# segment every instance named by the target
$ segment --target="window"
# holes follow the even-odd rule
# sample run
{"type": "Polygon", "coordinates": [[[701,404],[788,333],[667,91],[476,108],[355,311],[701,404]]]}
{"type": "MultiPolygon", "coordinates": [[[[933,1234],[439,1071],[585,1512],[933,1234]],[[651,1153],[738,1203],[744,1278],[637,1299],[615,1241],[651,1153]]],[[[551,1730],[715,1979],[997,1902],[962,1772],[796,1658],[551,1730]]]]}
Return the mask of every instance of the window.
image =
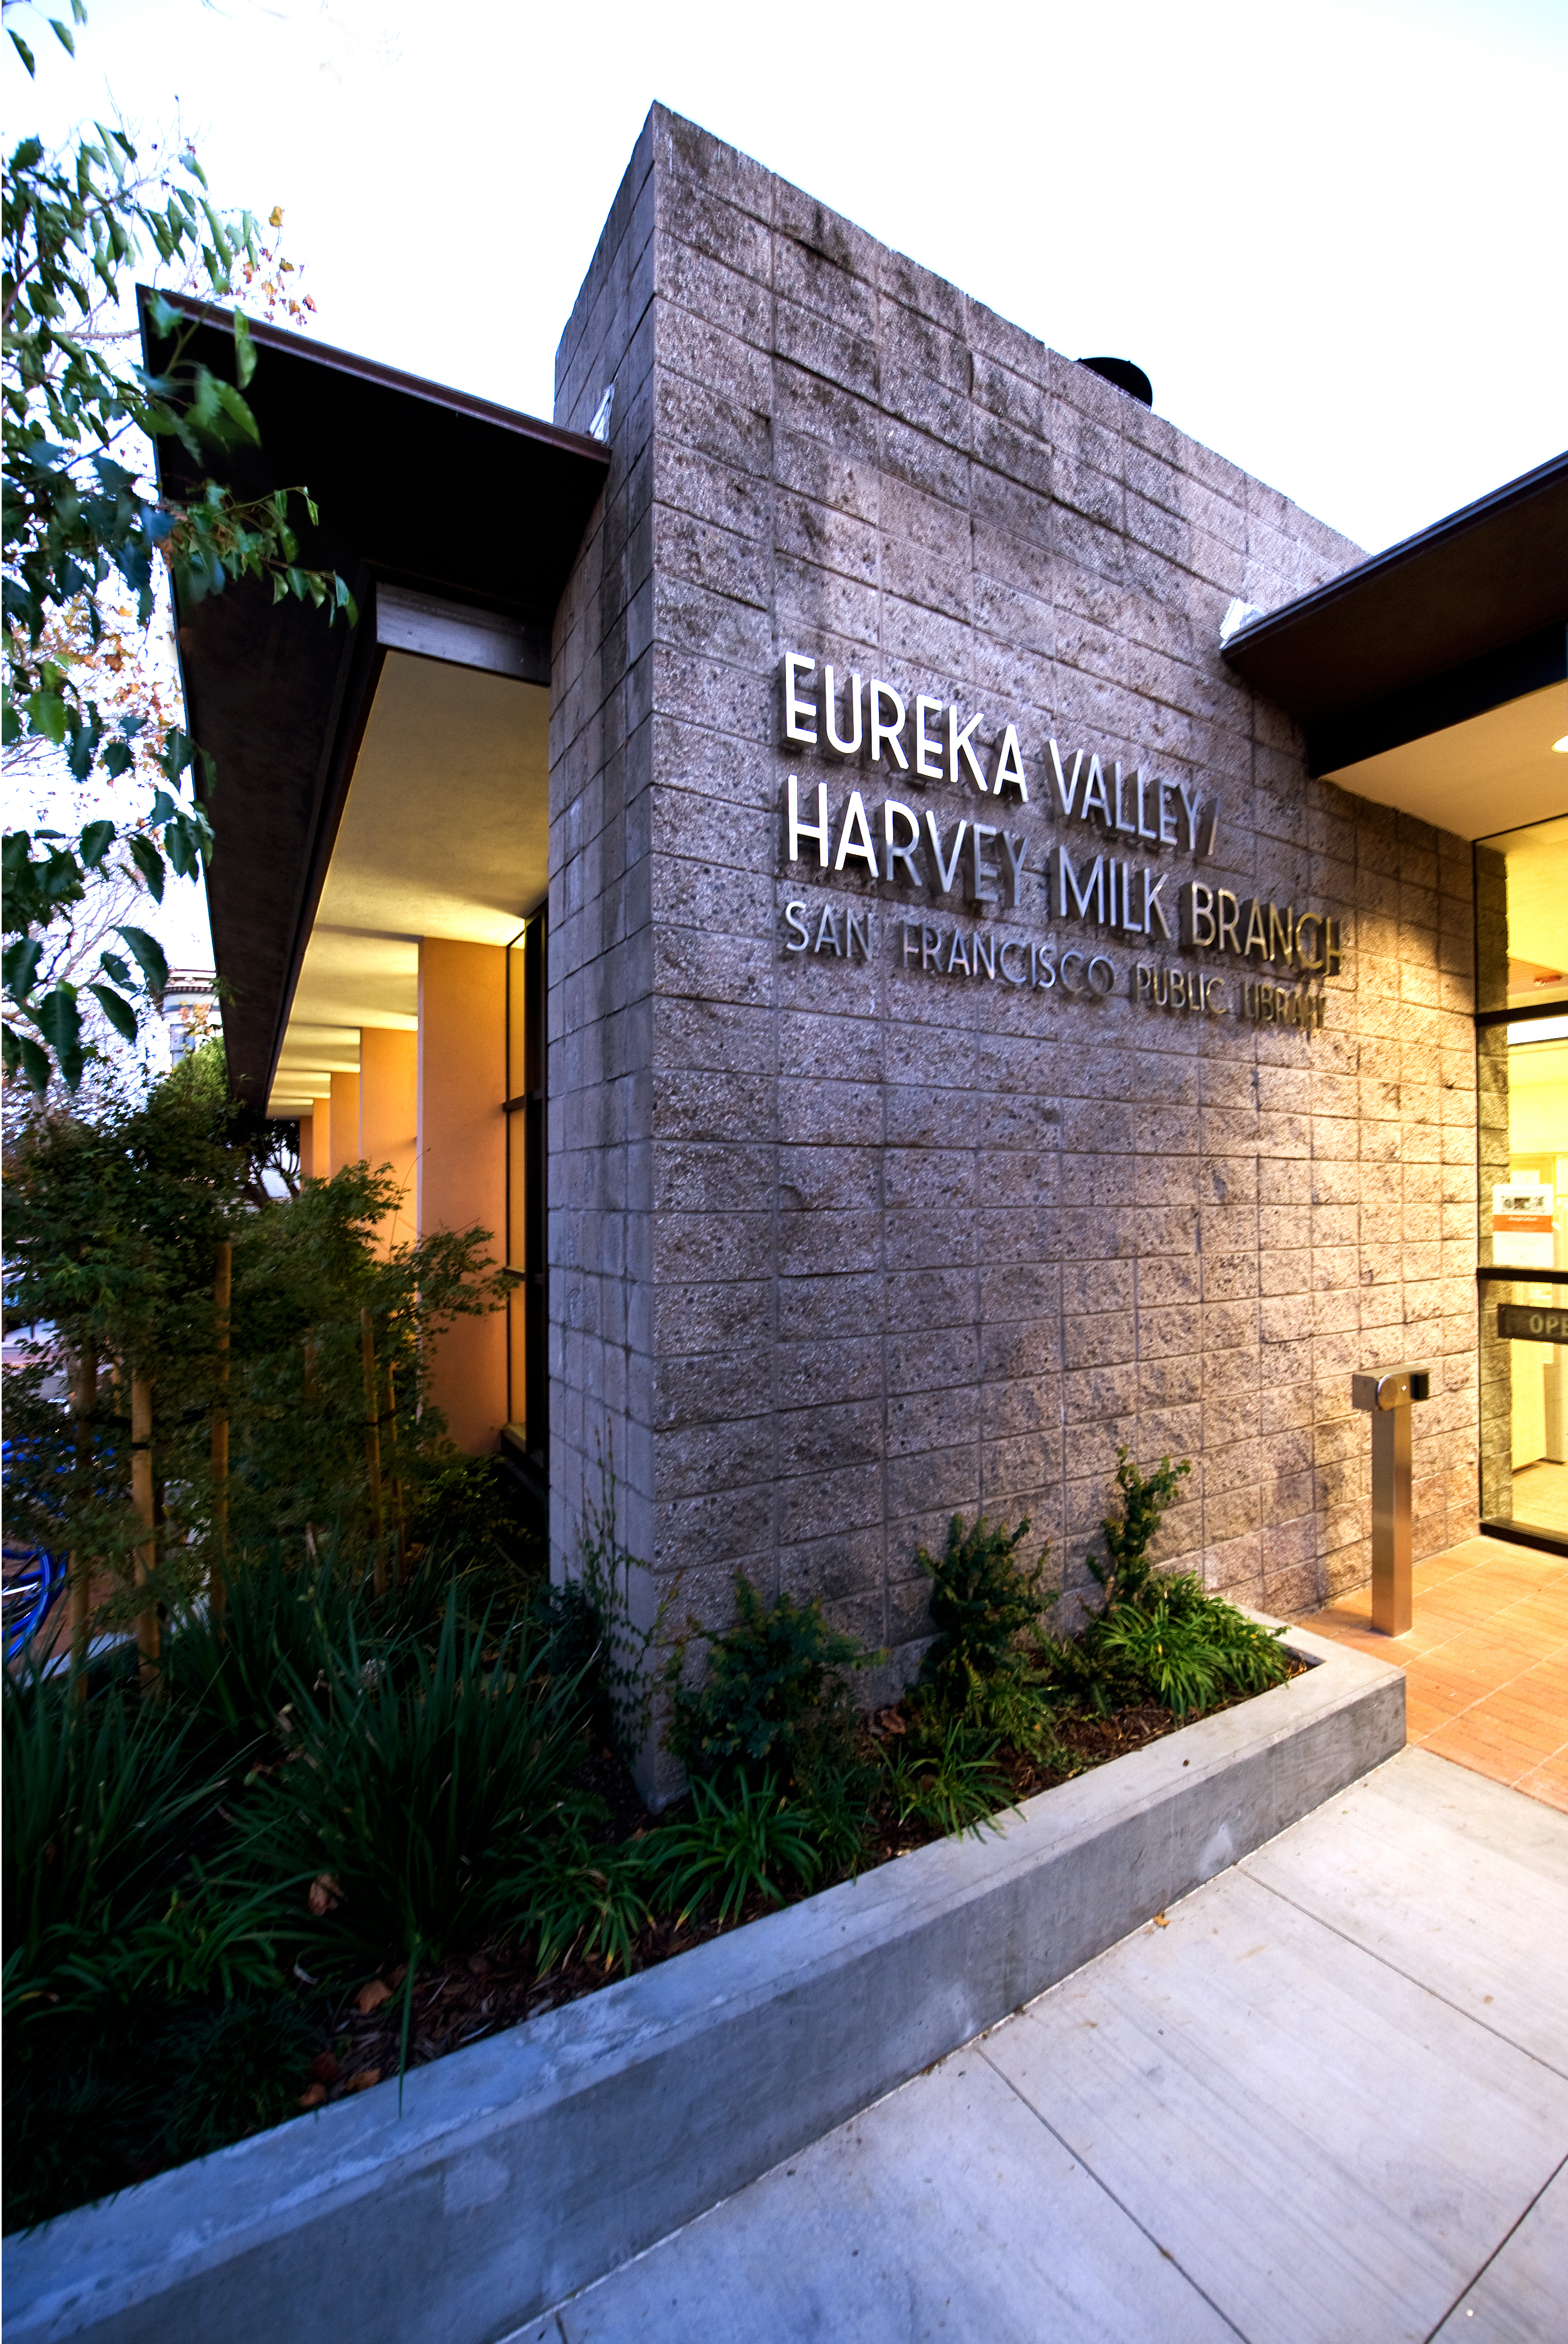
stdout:
{"type": "Polygon", "coordinates": [[[529,921],[506,952],[506,1263],[511,1280],[508,1299],[508,1440],[512,1450],[520,1450],[541,1482],[548,1480],[549,1417],[548,1379],[548,1276],[546,1254],[546,1181],[545,916],[542,912],[529,921]]]}
{"type": "Polygon", "coordinates": [[[1482,1517],[1483,1529],[1568,1551],[1568,816],[1478,842],[1476,849],[1482,1517]]]}

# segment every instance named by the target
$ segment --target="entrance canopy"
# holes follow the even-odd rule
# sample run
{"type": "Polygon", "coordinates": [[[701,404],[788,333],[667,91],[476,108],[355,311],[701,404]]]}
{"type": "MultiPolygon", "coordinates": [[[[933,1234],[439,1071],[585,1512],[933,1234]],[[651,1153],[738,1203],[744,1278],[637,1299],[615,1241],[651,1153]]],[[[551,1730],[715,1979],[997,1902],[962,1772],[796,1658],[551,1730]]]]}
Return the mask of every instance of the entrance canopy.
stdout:
{"type": "MultiPolygon", "coordinates": [[[[354,1066],[359,1027],[413,1028],[418,937],[504,944],[543,894],[550,632],[556,605],[608,470],[608,449],[592,439],[269,328],[252,327],[259,361],[248,393],[262,443],[230,464],[231,485],[242,496],[307,487],[319,508],[319,528],[300,528],[300,561],[346,577],[360,607],[357,628],[248,582],[177,613],[190,732],[215,759],[218,779],[208,810],[217,844],[207,883],[231,1081],[238,1095],[282,1115],[306,1112],[331,1074],[354,1066]]],[[[233,379],[233,317],[207,304],[183,303],[198,328],[187,354],[233,379]]],[[[182,450],[160,444],[160,478],[176,493],[193,485],[182,450]]],[[[153,363],[160,356],[143,294],[143,336],[153,363]]]]}
{"type": "Polygon", "coordinates": [[[1551,818],[1568,805],[1568,757],[1553,747],[1568,733],[1568,453],[1234,633],[1223,647],[1227,663],[1295,716],[1304,728],[1310,773],[1470,840],[1551,818]]]}

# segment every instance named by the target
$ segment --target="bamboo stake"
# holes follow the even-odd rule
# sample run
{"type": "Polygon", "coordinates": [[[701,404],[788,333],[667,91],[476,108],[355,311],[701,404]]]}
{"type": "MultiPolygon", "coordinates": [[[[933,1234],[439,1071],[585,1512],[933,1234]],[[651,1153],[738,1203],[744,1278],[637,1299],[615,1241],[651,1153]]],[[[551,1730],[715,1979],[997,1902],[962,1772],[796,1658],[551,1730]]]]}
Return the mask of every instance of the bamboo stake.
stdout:
{"type": "Polygon", "coordinates": [[[365,1433],[372,1534],[374,1541],[374,1587],[378,1596],[386,1593],[389,1581],[388,1561],[384,1545],[384,1518],[378,1415],[378,1382],[371,1313],[367,1306],[360,1310],[361,1355],[366,1410],[365,1433]]]}
{"type": "Polygon", "coordinates": [[[144,1693],[156,1693],[159,1688],[160,1632],[156,1597],[151,1591],[157,1559],[156,1509],[153,1450],[153,1383],[150,1376],[133,1369],[131,1379],[132,1502],[147,1529],[147,1541],[137,1549],[136,1581],[148,1591],[147,1601],[137,1615],[137,1641],[140,1656],[139,1677],[144,1693]]]}
{"type": "Polygon", "coordinates": [[[400,1589],[408,1583],[409,1569],[402,1488],[398,1464],[397,1426],[394,1369],[389,1358],[386,1379],[387,1413],[390,1454],[390,1487],[397,1550],[397,1583],[400,1589]]]}
{"type": "MultiPolygon", "coordinates": [[[[70,1667],[76,1702],[85,1705],[88,1694],[87,1661],[92,1556],[78,1544],[71,1551],[68,1566],[69,1588],[70,1667]]],[[[85,1342],[76,1359],[72,1388],[75,1450],[77,1481],[76,1500],[80,1502],[90,1474],[93,1449],[92,1420],[96,1407],[99,1363],[96,1347],[85,1342]]]]}
{"type": "Polygon", "coordinates": [[[209,1601],[212,1614],[220,1623],[228,1605],[227,1553],[228,1490],[229,1428],[228,1405],[232,1244],[228,1238],[217,1243],[214,1295],[217,1338],[217,1392],[211,1430],[211,1468],[214,1489],[213,1511],[214,1551],[209,1578],[209,1601]]]}

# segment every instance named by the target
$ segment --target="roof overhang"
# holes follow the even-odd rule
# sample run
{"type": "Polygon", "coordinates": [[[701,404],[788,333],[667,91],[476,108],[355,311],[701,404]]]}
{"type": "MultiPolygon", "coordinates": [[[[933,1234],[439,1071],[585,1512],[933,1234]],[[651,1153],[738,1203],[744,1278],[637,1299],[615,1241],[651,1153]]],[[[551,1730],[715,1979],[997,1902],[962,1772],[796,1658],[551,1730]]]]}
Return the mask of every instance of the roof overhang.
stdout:
{"type": "MultiPolygon", "coordinates": [[[[360,607],[356,628],[250,581],[176,611],[189,732],[216,762],[217,783],[207,807],[217,842],[207,885],[230,1074],[236,1093],[259,1106],[268,1096],[355,766],[384,664],[390,652],[451,662],[536,685],[548,684],[553,614],[608,470],[609,449],[592,439],[262,325],[250,328],[259,363],[247,394],[261,441],[219,474],[241,497],[308,487],[320,515],[319,527],[299,526],[301,563],[346,577],[360,607]]],[[[234,380],[233,313],[191,300],[175,304],[197,327],[186,355],[234,380]]],[[[188,493],[197,476],[177,442],[158,445],[159,480],[173,494],[188,493]]],[[[143,345],[159,359],[142,291],[143,345]]]]}
{"type": "Polygon", "coordinates": [[[1568,713],[1522,763],[1517,715],[1505,744],[1482,719],[1539,694],[1543,722],[1550,726],[1568,670],[1568,457],[1566,453],[1236,633],[1222,647],[1227,664],[1297,719],[1304,730],[1310,772],[1473,837],[1558,812],[1568,792],[1568,765],[1550,759],[1550,741],[1568,728],[1568,713]],[[1512,773],[1511,803],[1471,803],[1478,786],[1494,787],[1500,756],[1512,773]],[[1436,736],[1444,743],[1431,757],[1399,753],[1436,736]]]}

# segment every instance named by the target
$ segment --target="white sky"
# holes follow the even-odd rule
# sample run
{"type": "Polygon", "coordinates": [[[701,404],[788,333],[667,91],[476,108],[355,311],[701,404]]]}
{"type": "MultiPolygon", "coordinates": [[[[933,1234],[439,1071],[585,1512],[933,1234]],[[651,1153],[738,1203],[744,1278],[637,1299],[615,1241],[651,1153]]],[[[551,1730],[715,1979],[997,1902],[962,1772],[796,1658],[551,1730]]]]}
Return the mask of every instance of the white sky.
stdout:
{"type": "Polygon", "coordinates": [[[36,13],[14,17],[39,57],[35,86],[8,55],[0,76],[9,139],[35,126],[47,137],[112,99],[133,126],[155,132],[178,108],[222,203],[287,209],[286,249],[306,266],[321,338],[540,414],[551,413],[554,348],[648,105],[658,96],[1067,353],[1130,356],[1152,377],[1157,410],[1374,551],[1554,455],[1568,439],[1568,307],[1563,276],[1568,15],[1561,0],[1251,0],[893,6],[850,0],[777,13],[684,0],[551,9],[482,0],[438,12],[400,0],[91,0],[73,66],[36,13]]]}

